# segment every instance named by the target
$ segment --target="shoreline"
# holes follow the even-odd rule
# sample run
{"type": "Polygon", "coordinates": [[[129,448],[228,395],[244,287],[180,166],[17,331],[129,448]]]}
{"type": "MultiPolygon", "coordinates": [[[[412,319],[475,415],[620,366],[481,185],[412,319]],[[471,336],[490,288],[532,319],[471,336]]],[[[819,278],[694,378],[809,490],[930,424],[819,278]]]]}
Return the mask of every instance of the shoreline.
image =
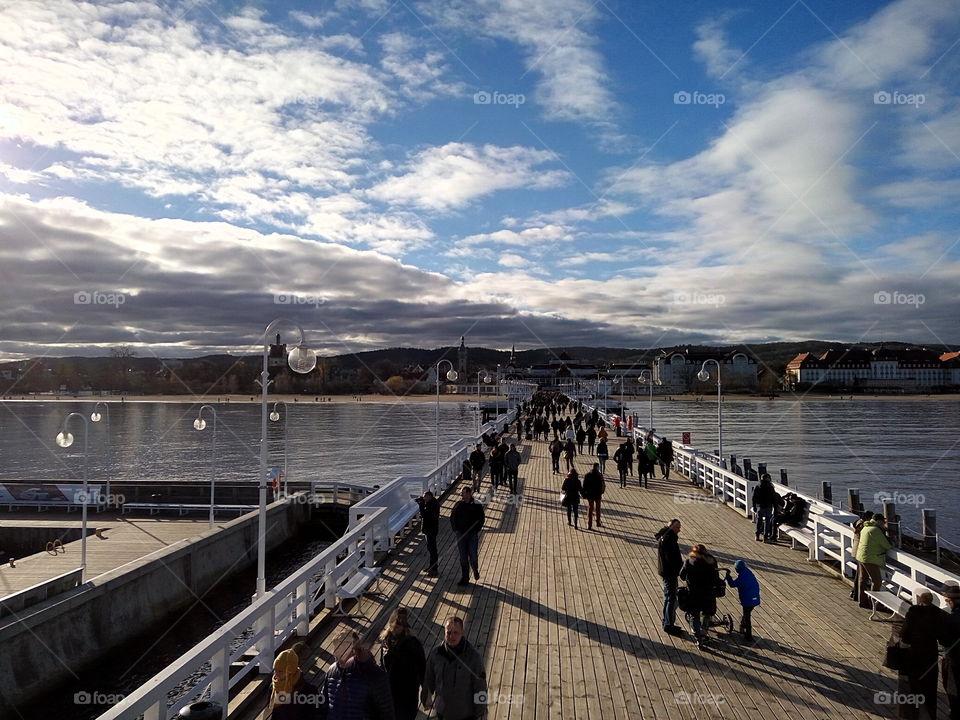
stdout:
{"type": "MultiPolygon", "coordinates": [[[[1,402],[74,402],[203,404],[257,404],[261,402],[259,395],[224,394],[194,395],[117,395],[100,396],[44,395],[16,395],[0,397],[1,402]]],[[[724,395],[724,402],[739,401],[766,402],[800,402],[814,400],[841,402],[876,400],[902,402],[906,401],[955,402],[960,401],[960,394],[868,395],[825,395],[815,394],[797,395],[785,394],[772,398],[768,396],[729,393],[724,395]]],[[[321,395],[269,394],[268,402],[282,402],[315,405],[334,403],[368,404],[427,403],[436,403],[437,395],[428,393],[404,395],[369,394],[353,395],[321,395]]],[[[685,394],[653,396],[656,402],[716,403],[716,394],[706,393],[701,395],[685,394]]],[[[447,403],[477,403],[477,397],[466,394],[444,393],[439,396],[439,401],[447,403]]],[[[650,399],[647,395],[624,396],[624,404],[645,406],[650,399]]],[[[506,396],[484,395],[480,402],[496,403],[498,397],[504,403],[506,396]]],[[[616,408],[619,404],[619,397],[608,397],[607,405],[616,408]]]]}

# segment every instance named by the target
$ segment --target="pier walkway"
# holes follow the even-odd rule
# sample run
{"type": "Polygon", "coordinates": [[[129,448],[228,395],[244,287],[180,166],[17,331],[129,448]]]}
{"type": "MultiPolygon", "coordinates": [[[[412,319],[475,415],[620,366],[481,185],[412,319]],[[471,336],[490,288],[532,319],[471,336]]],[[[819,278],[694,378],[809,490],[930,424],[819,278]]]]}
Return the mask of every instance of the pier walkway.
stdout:
{"type": "MultiPolygon", "coordinates": [[[[422,534],[408,539],[384,565],[381,594],[363,599],[377,634],[398,602],[410,608],[414,631],[428,650],[442,641],[444,618],[454,614],[465,618],[467,639],[481,651],[487,668],[490,720],[523,720],[567,718],[769,718],[802,716],[811,719],[896,717],[896,707],[885,703],[897,686],[893,673],[880,667],[891,624],[868,621],[868,613],[848,598],[848,585],[785,544],[769,545],[755,542],[750,524],[743,516],[718,503],[679,475],[652,481],[648,489],[638,487],[636,477],[622,490],[609,462],[602,528],[587,532],[584,502],[580,530],[569,527],[558,501],[562,475],[552,474],[546,442],[523,442],[519,503],[501,488],[488,503],[480,550],[481,581],[466,588],[458,587],[459,563],[448,520],[457,485],[442,503],[440,579],[425,576],[426,548],[422,534]],[[662,591],[656,571],[655,532],[674,516],[682,519],[681,550],[698,541],[707,545],[723,568],[744,557],[760,579],[763,604],[754,613],[755,645],[745,645],[739,635],[712,630],[706,649],[698,650],[687,627],[686,637],[673,637],[661,631],[662,591]]],[[[313,672],[328,666],[338,627],[311,639],[313,672]]],[[[740,618],[735,589],[718,601],[719,611],[740,618]]],[[[591,456],[580,456],[575,463],[582,476],[590,468],[591,456]]],[[[263,717],[263,702],[245,718],[263,717]]],[[[354,626],[362,632],[371,628],[362,622],[354,626]]],[[[941,716],[948,716],[941,692],[941,716]]],[[[485,475],[482,491],[491,490],[485,475]]],[[[611,454],[618,441],[611,437],[611,454]]]]}
{"type": "MultiPolygon", "coordinates": [[[[86,577],[91,579],[207,531],[210,527],[207,518],[188,519],[165,516],[141,517],[134,515],[123,515],[118,511],[90,512],[88,525],[86,577]],[[102,538],[93,534],[94,529],[103,529],[102,538]]],[[[15,567],[3,566],[0,570],[0,597],[20,591],[79,567],[81,563],[81,539],[63,543],[64,550],[56,553],[41,552],[15,560],[15,567]]],[[[42,528],[47,528],[50,542],[61,536],[68,528],[79,534],[82,527],[79,513],[21,512],[13,514],[4,514],[2,523],[5,528],[31,528],[39,536],[43,536],[42,528]]],[[[215,527],[220,527],[227,521],[218,521],[215,527]]]]}

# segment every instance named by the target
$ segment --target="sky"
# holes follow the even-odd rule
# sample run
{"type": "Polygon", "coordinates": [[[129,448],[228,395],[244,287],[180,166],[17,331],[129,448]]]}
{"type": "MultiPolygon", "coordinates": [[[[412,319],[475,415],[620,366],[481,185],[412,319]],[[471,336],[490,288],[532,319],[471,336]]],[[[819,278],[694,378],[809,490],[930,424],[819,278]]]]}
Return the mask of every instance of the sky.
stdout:
{"type": "Polygon", "coordinates": [[[122,343],[144,356],[178,357],[256,351],[268,322],[284,317],[284,340],[297,342],[296,323],[322,355],[396,346],[436,347],[456,344],[519,349],[576,345],[635,347],[822,339],[847,343],[899,340],[947,350],[959,343],[960,241],[957,224],[960,190],[960,3],[955,0],[674,2],[621,0],[332,0],[287,2],[6,0],[0,4],[0,358],[105,354],[122,343]]]}

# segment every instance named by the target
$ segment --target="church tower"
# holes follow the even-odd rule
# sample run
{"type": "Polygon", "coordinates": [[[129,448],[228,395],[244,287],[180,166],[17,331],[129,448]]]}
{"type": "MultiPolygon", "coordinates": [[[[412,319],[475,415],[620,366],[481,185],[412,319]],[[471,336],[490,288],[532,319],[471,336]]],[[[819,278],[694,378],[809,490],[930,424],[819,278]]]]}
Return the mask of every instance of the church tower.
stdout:
{"type": "Polygon", "coordinates": [[[457,371],[460,376],[461,382],[465,382],[467,375],[467,350],[465,344],[465,337],[461,335],[460,344],[457,351],[458,363],[457,371]]]}

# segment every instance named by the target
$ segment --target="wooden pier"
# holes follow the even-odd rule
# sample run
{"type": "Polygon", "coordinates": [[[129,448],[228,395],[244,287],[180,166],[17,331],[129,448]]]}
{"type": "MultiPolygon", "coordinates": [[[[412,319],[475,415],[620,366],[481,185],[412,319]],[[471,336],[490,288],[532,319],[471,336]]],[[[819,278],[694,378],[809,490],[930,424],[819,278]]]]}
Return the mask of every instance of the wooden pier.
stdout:
{"type": "MultiPolygon", "coordinates": [[[[385,561],[379,596],[365,597],[364,606],[373,623],[348,621],[361,632],[379,633],[390,612],[400,603],[409,608],[415,632],[428,651],[442,641],[444,619],[451,614],[465,618],[467,639],[484,654],[489,690],[488,719],[523,720],[567,718],[770,718],[799,716],[812,719],[897,717],[897,707],[884,702],[896,688],[895,674],[881,667],[891,623],[869,621],[867,612],[849,599],[849,585],[785,543],[771,545],[755,542],[750,522],[677,475],[666,481],[659,477],[642,489],[634,476],[623,490],[608,462],[602,529],[586,530],[586,503],[582,503],[580,530],[569,527],[558,501],[562,475],[552,474],[545,442],[523,442],[519,500],[501,488],[489,499],[480,549],[481,581],[468,587],[458,587],[459,562],[448,519],[456,492],[444,498],[440,532],[441,578],[426,577],[427,551],[422,534],[408,539],[385,561]],[[743,557],[756,572],[762,587],[762,605],[754,612],[755,645],[747,645],[737,633],[711,630],[706,649],[697,650],[688,627],[686,637],[672,637],[661,630],[662,590],[657,574],[655,532],[674,516],[682,519],[681,550],[698,541],[706,544],[724,568],[743,557]]],[[[342,623],[324,622],[310,641],[314,651],[308,680],[332,661],[331,647],[342,623]]],[[[719,611],[740,618],[735,589],[718,601],[719,611]]],[[[582,476],[590,468],[593,458],[581,455],[575,463],[582,476]]],[[[244,718],[263,717],[263,701],[253,711],[233,713],[244,718]]],[[[941,692],[941,716],[947,717],[945,698],[941,692]]],[[[481,491],[491,491],[487,475],[481,491]]],[[[619,440],[611,438],[611,454],[619,440]]]]}
{"type": "MultiPolygon", "coordinates": [[[[87,579],[93,578],[206,531],[210,527],[206,518],[179,518],[166,516],[140,517],[133,515],[121,515],[118,510],[89,513],[87,547],[87,579]],[[94,529],[102,529],[101,536],[93,535],[94,529]]],[[[81,540],[64,543],[58,552],[41,552],[15,560],[15,568],[8,565],[0,566],[0,597],[20,591],[80,566],[81,540]]],[[[49,528],[49,541],[57,539],[66,527],[79,533],[82,526],[79,512],[66,513],[48,512],[21,512],[4,515],[2,522],[5,527],[49,528]]],[[[228,520],[216,522],[218,528],[228,520]]]]}

